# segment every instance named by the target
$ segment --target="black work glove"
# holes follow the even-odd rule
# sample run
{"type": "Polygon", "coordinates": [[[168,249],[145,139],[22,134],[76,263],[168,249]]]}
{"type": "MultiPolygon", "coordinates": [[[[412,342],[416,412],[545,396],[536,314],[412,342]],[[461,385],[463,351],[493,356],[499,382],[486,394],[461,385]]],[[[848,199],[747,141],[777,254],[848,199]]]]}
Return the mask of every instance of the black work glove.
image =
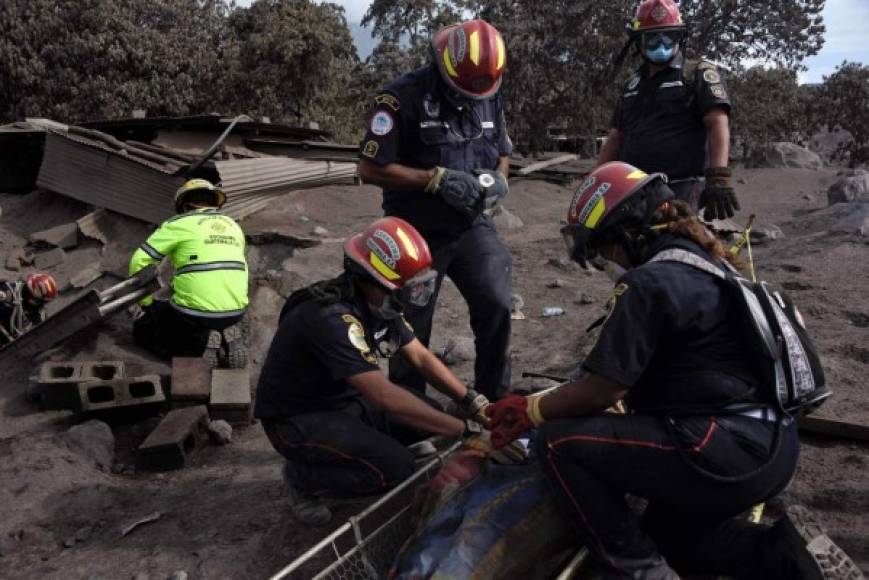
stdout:
{"type": "Polygon", "coordinates": [[[480,170],[474,170],[474,174],[477,178],[484,192],[482,208],[484,211],[494,209],[506,195],[509,191],[509,186],[506,178],[500,171],[480,170]]]}
{"type": "Polygon", "coordinates": [[[741,209],[731,182],[731,170],[727,167],[712,167],[705,170],[706,183],[700,198],[699,207],[705,209],[703,216],[704,220],[723,219],[733,217],[736,210],[741,209]]]}
{"type": "Polygon", "coordinates": [[[469,217],[480,212],[483,198],[483,189],[477,176],[464,172],[437,167],[435,175],[426,187],[424,191],[441,196],[445,202],[469,217]]]}
{"type": "Polygon", "coordinates": [[[479,393],[472,388],[468,386],[466,395],[459,403],[459,404],[466,416],[468,418],[478,422],[483,425],[488,425],[488,419],[485,414],[484,410],[491,404],[488,398],[484,395],[479,393]]]}

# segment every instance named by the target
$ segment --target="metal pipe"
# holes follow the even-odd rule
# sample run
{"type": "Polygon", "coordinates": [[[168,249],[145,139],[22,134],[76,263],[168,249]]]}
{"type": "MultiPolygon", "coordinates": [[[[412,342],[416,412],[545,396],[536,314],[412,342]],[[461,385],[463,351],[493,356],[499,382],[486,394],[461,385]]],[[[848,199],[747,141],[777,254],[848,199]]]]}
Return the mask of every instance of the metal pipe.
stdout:
{"type": "Polygon", "coordinates": [[[239,115],[234,119],[226,129],[203,155],[184,172],[185,177],[188,177],[192,175],[207,161],[212,157],[219,147],[234,128],[239,121],[245,116],[243,115],[239,115]]]}
{"type": "Polygon", "coordinates": [[[104,317],[108,315],[112,314],[120,309],[138,301],[152,293],[153,289],[145,287],[147,288],[141,288],[129,294],[104,304],[102,304],[98,307],[100,315],[104,317]]]}

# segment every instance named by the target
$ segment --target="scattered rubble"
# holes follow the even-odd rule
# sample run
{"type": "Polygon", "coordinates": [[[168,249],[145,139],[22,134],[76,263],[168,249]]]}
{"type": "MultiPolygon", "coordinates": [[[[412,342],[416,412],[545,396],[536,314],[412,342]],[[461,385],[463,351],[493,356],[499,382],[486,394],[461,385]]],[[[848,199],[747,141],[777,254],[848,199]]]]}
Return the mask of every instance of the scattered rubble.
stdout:
{"type": "Polygon", "coordinates": [[[33,233],[27,238],[30,244],[38,246],[42,245],[50,247],[61,248],[64,250],[75,248],[78,244],[78,227],[76,223],[67,223],[45,230],[33,233]]]}
{"type": "Polygon", "coordinates": [[[176,357],[172,359],[171,382],[171,398],[174,404],[188,404],[193,405],[206,404],[210,401],[212,373],[211,365],[203,357],[176,357]]]}
{"type": "Polygon", "coordinates": [[[546,318],[563,316],[565,313],[564,309],[560,307],[544,307],[542,310],[542,317],[546,318]]]}
{"type": "Polygon", "coordinates": [[[327,229],[321,226],[317,226],[312,229],[312,234],[319,237],[327,237],[331,234],[330,233],[327,229]]]}
{"type": "Polygon", "coordinates": [[[162,512],[153,512],[121,528],[120,533],[122,537],[128,535],[138,527],[145,524],[159,520],[162,516],[162,512]]]}
{"type": "Polygon", "coordinates": [[[208,411],[204,405],[170,411],[137,449],[136,470],[147,470],[162,471],[180,469],[187,466],[192,459],[207,442],[209,431],[209,422],[208,411]]]}
{"type": "Polygon", "coordinates": [[[113,464],[115,452],[115,439],[110,426],[100,420],[89,420],[70,428],[65,434],[65,440],[68,447],[92,459],[101,470],[109,470],[113,464]]]}
{"type": "Polygon", "coordinates": [[[753,228],[750,233],[751,243],[760,245],[786,237],[781,228],[775,225],[768,225],[768,226],[753,228]]]}
{"type": "Polygon", "coordinates": [[[580,305],[589,305],[595,302],[594,298],[584,292],[579,291],[574,299],[574,303],[580,305]]]}
{"type": "Polygon", "coordinates": [[[66,254],[64,250],[60,248],[54,248],[54,249],[35,255],[34,266],[41,271],[47,271],[62,263],[66,259],[66,254]]]}
{"type": "Polygon", "coordinates": [[[19,271],[23,262],[25,257],[25,253],[23,249],[19,247],[16,247],[9,251],[6,256],[5,263],[5,269],[12,271],[19,271]]]}
{"type": "Polygon", "coordinates": [[[839,233],[854,234],[862,236],[869,236],[869,203],[852,203],[847,206],[853,206],[853,210],[845,217],[836,222],[831,228],[831,232],[839,233]]]}
{"type": "Polygon", "coordinates": [[[212,442],[218,445],[225,445],[231,443],[233,430],[232,426],[224,420],[219,419],[210,422],[208,426],[208,432],[212,442]]]}
{"type": "Polygon", "coordinates": [[[524,227],[524,223],[519,217],[502,206],[497,206],[493,212],[491,217],[497,228],[501,230],[507,230],[518,229],[524,227]]]}
{"type": "Polygon", "coordinates": [[[827,194],[829,205],[846,202],[869,202],[869,171],[862,169],[848,171],[843,173],[840,178],[831,185],[827,194]]]}
{"type": "Polygon", "coordinates": [[[446,365],[452,366],[462,362],[474,361],[476,350],[474,339],[463,336],[449,338],[438,355],[446,365]]]}
{"type": "Polygon", "coordinates": [[[243,425],[250,423],[251,415],[251,403],[250,380],[248,368],[242,369],[217,369],[212,372],[212,380],[209,409],[212,418],[225,420],[230,423],[243,425]]]}
{"type": "Polygon", "coordinates": [[[566,283],[563,279],[559,278],[555,278],[546,284],[546,287],[552,289],[562,288],[565,287],[566,283]]]}

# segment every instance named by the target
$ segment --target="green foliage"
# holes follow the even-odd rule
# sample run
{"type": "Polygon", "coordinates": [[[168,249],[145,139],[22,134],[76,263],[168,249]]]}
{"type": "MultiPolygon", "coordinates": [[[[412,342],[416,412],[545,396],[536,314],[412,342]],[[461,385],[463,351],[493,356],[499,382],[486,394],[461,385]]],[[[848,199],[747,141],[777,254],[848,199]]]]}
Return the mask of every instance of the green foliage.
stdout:
{"type": "Polygon", "coordinates": [[[824,120],[831,129],[846,129],[853,135],[853,141],[844,145],[840,153],[847,158],[852,167],[869,163],[869,112],[869,66],[845,61],[832,75],[825,77],[821,93],[823,97],[824,120]]]}
{"type": "Polygon", "coordinates": [[[0,118],[8,121],[30,116],[43,116],[65,121],[78,121],[92,118],[126,116],[134,109],[146,109],[151,114],[189,114],[211,109],[211,96],[221,93],[223,76],[218,66],[221,55],[223,23],[229,5],[223,0],[4,0],[0,5],[0,118]]]}

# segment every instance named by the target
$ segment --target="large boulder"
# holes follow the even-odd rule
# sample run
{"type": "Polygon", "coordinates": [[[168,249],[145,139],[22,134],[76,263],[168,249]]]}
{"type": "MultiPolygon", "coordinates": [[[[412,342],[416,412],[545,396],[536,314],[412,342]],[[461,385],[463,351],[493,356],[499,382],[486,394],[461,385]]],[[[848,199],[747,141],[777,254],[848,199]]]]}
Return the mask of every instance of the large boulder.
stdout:
{"type": "Polygon", "coordinates": [[[776,142],[768,145],[757,153],[754,160],[755,167],[819,169],[823,167],[823,161],[817,153],[793,143],[785,142],[776,142]]]}
{"type": "Polygon", "coordinates": [[[828,191],[828,198],[829,206],[838,203],[859,201],[862,202],[869,202],[869,171],[858,169],[843,173],[837,181],[832,184],[828,191]]]}

